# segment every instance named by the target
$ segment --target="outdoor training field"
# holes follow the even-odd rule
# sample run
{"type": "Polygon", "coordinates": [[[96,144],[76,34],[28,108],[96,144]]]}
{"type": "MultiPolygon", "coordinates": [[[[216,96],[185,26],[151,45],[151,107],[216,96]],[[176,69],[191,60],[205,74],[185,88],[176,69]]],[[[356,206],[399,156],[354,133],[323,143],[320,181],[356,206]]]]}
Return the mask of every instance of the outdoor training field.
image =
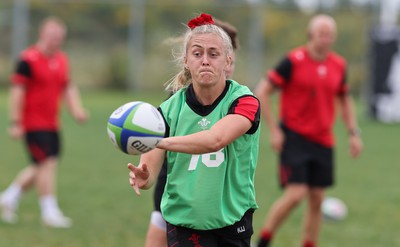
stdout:
{"type": "MultiPolygon", "coordinates": [[[[74,219],[74,226],[69,229],[50,229],[41,225],[37,196],[34,190],[27,193],[21,201],[19,212],[19,222],[15,225],[8,225],[0,222],[0,247],[108,247],[143,246],[152,207],[152,191],[144,191],[139,198],[129,186],[127,162],[137,163],[138,157],[126,155],[114,148],[107,136],[106,125],[109,116],[114,109],[128,101],[141,100],[157,105],[166,98],[167,93],[121,92],[94,92],[82,91],[84,105],[90,110],[91,120],[84,126],[75,123],[64,109],[63,114],[63,154],[59,168],[58,179],[59,202],[66,215],[74,219]]],[[[321,231],[319,247],[391,247],[400,246],[400,193],[399,189],[400,165],[400,125],[386,125],[368,119],[365,115],[362,100],[357,100],[359,118],[365,148],[360,160],[350,160],[347,150],[347,136],[340,121],[337,126],[337,148],[336,152],[337,170],[336,186],[328,191],[328,195],[340,198],[347,204],[349,212],[347,219],[340,222],[324,222],[321,231]]],[[[259,161],[256,175],[256,184],[257,200],[260,208],[254,213],[254,242],[268,209],[281,192],[278,186],[276,172],[276,157],[269,148],[267,130],[263,122],[259,161]]],[[[0,93],[0,140],[0,191],[4,189],[27,162],[27,158],[22,142],[11,140],[6,131],[8,123],[7,106],[7,93],[3,87],[0,93]]],[[[276,236],[273,247],[298,247],[300,242],[302,204],[284,224],[276,236]]]]}

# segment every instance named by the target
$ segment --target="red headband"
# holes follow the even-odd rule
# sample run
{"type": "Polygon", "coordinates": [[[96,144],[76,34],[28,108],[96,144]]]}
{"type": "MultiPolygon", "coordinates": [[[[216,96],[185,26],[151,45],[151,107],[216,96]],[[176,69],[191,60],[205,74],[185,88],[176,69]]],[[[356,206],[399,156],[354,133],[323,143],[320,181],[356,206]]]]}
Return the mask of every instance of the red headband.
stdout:
{"type": "Polygon", "coordinates": [[[203,13],[201,15],[195,18],[191,19],[188,23],[189,28],[192,29],[193,29],[198,26],[214,24],[214,20],[213,20],[211,15],[203,13]]]}

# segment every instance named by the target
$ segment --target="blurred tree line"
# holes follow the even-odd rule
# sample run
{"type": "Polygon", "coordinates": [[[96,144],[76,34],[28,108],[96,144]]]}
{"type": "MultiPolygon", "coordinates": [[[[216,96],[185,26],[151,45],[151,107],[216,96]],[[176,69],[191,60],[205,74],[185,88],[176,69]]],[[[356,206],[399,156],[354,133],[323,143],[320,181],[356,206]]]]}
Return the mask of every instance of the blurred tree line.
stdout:
{"type": "MultiPolygon", "coordinates": [[[[284,5],[280,4],[278,0],[266,4],[262,1],[224,0],[206,0],[202,1],[188,0],[183,3],[177,0],[151,1],[142,1],[144,39],[143,46],[139,48],[144,57],[134,63],[141,65],[142,81],[133,81],[128,75],[131,68],[128,46],[128,31],[132,22],[132,7],[139,6],[141,0],[129,1],[80,1],[68,0],[48,1],[30,0],[29,5],[29,44],[36,41],[38,24],[45,16],[54,15],[65,20],[68,27],[68,36],[64,47],[70,57],[72,78],[80,87],[90,89],[128,89],[130,84],[134,84],[136,89],[153,89],[162,90],[164,82],[171,78],[177,70],[173,63],[172,50],[175,46],[166,43],[167,39],[181,35],[185,30],[184,23],[201,12],[207,12],[220,19],[227,21],[236,26],[239,32],[240,46],[237,56],[237,68],[234,77],[237,81],[253,87],[269,68],[275,65],[287,51],[306,42],[306,28],[309,18],[315,13],[300,11],[291,0],[284,5]],[[251,42],[258,44],[262,49],[258,52],[249,53],[251,42]],[[258,29],[253,34],[255,21],[258,29]],[[251,61],[258,61],[255,67],[251,61]]],[[[352,90],[356,93],[360,93],[368,78],[368,50],[369,30],[375,22],[375,16],[372,7],[353,8],[349,5],[343,4],[340,8],[330,9],[320,9],[317,13],[328,13],[337,19],[339,34],[335,49],[349,61],[349,71],[348,75],[352,90]]],[[[9,83],[9,77],[13,70],[15,62],[11,55],[12,14],[13,2],[0,2],[0,87],[6,87],[9,83]]]]}

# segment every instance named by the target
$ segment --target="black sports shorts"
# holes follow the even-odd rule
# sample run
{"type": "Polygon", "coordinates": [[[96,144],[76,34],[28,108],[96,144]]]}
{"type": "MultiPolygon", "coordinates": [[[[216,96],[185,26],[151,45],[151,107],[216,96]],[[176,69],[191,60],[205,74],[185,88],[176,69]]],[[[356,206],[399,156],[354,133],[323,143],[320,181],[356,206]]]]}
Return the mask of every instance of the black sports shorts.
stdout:
{"type": "Polygon", "coordinates": [[[195,247],[199,246],[210,247],[250,247],[250,240],[253,233],[253,225],[252,227],[254,209],[249,209],[244,215],[241,220],[230,226],[212,230],[198,230],[177,226],[167,223],[167,238],[169,247],[195,247]]]}
{"type": "Polygon", "coordinates": [[[283,146],[283,149],[280,155],[280,164],[279,177],[281,186],[284,187],[289,183],[306,184],[311,187],[328,187],[333,185],[334,181],[334,164],[333,149],[308,140],[295,132],[290,130],[286,127],[282,127],[285,135],[285,142],[283,146]]]}
{"type": "Polygon", "coordinates": [[[50,157],[58,157],[60,150],[60,139],[58,131],[31,131],[27,132],[25,136],[27,148],[32,162],[37,165],[46,159],[50,157]]]}

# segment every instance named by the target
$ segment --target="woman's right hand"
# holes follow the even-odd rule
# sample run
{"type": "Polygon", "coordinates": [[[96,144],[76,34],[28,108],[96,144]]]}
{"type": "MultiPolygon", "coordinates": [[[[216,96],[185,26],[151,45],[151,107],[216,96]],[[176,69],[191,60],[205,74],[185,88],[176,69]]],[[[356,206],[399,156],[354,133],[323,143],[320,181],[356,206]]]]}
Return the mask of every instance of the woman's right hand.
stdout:
{"type": "Polygon", "coordinates": [[[130,170],[129,175],[129,181],[134,190],[137,195],[140,195],[140,189],[146,186],[148,182],[150,174],[146,164],[141,164],[137,167],[130,163],[128,165],[128,169],[130,170]]]}

